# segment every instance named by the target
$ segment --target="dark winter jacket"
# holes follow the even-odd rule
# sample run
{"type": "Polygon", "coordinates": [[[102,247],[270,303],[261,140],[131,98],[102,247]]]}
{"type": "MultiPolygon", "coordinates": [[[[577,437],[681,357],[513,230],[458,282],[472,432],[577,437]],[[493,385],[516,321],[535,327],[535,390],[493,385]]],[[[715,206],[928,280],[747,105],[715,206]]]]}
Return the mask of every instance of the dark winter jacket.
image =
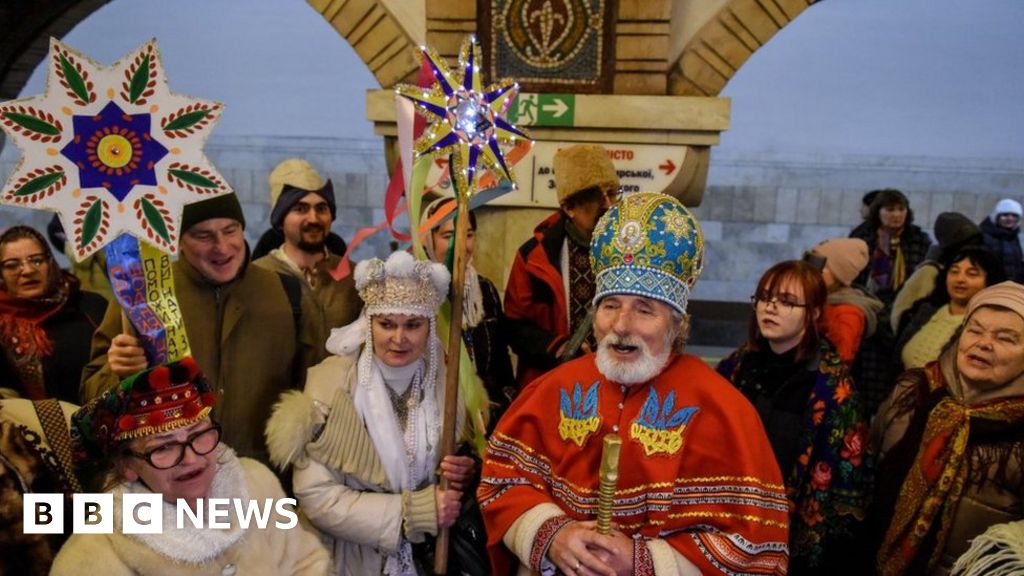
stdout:
{"type": "MultiPolygon", "coordinates": [[[[906,277],[910,276],[920,263],[924,261],[929,247],[933,243],[928,235],[918,226],[911,224],[906,226],[900,236],[900,246],[903,253],[905,272],[906,277]]],[[[851,232],[850,237],[863,239],[868,245],[868,255],[874,255],[877,246],[878,236],[878,228],[870,225],[866,226],[860,225],[851,232]]],[[[871,273],[870,264],[858,277],[854,284],[864,286],[868,285],[867,281],[871,273]]],[[[891,303],[896,291],[887,290],[883,293],[875,294],[887,305],[891,303]]]]}
{"type": "MultiPolygon", "coordinates": [[[[102,321],[108,305],[107,299],[95,293],[72,288],[64,305],[58,312],[42,321],[41,326],[53,345],[53,352],[41,359],[46,396],[75,404],[82,404],[79,395],[79,384],[83,368],[87,365],[90,359],[90,344],[93,333],[102,321]]],[[[18,376],[14,368],[4,355],[0,353],[0,385],[17,389],[18,376]]]]}
{"type": "Polygon", "coordinates": [[[464,342],[474,361],[478,375],[484,383],[493,406],[491,413],[491,425],[495,424],[514,397],[517,390],[508,349],[508,334],[507,321],[502,310],[502,303],[497,289],[489,279],[480,276],[479,281],[482,294],[482,301],[484,316],[478,325],[470,330],[463,330],[464,342]]]}
{"type": "Polygon", "coordinates": [[[984,244],[999,258],[1003,265],[1005,273],[1007,279],[1017,282],[1024,282],[1024,255],[1019,240],[1019,228],[1010,230],[997,225],[988,217],[979,224],[982,231],[984,244]]]}
{"type": "Polygon", "coordinates": [[[815,357],[807,362],[796,362],[794,351],[777,356],[766,344],[762,350],[755,351],[744,345],[720,363],[716,370],[728,379],[754,404],[761,418],[783,475],[791,513],[790,540],[790,574],[815,574],[824,568],[836,570],[833,574],[849,574],[842,568],[850,564],[856,554],[847,542],[858,536],[871,487],[872,462],[868,453],[868,426],[857,391],[844,364],[829,341],[822,337],[815,357]]]}

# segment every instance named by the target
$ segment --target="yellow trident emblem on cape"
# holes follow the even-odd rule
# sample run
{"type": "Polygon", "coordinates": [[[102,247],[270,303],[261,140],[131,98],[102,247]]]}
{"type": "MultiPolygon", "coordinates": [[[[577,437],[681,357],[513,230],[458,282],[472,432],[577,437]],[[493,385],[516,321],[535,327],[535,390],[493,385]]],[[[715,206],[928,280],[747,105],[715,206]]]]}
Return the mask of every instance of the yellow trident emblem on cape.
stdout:
{"type": "Polygon", "coordinates": [[[597,431],[600,425],[600,419],[597,415],[598,393],[599,382],[595,381],[584,394],[582,385],[578,381],[574,387],[571,401],[566,389],[561,390],[559,433],[563,440],[571,441],[582,447],[588,436],[597,431]]]}

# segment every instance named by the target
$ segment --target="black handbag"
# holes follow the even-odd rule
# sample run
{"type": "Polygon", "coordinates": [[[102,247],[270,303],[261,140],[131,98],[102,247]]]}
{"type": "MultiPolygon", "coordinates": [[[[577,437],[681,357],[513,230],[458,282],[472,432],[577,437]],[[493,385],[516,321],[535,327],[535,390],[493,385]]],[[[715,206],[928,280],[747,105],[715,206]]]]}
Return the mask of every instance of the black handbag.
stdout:
{"type": "MultiPolygon", "coordinates": [[[[449,529],[449,548],[446,574],[454,576],[487,576],[493,573],[487,552],[487,539],[482,517],[477,501],[472,493],[467,493],[463,498],[459,517],[449,529]]],[[[420,574],[433,574],[435,556],[436,538],[430,536],[422,543],[413,545],[413,554],[420,574]]]]}
{"type": "MultiPolygon", "coordinates": [[[[487,551],[487,536],[479,504],[475,496],[479,478],[480,462],[465,443],[458,450],[459,455],[469,456],[477,460],[476,474],[462,496],[460,513],[454,524],[449,529],[449,548],[446,574],[454,576],[488,576],[493,573],[487,551]]],[[[413,545],[415,557],[420,564],[424,574],[433,574],[435,551],[435,538],[431,537],[421,545],[413,545]]]]}

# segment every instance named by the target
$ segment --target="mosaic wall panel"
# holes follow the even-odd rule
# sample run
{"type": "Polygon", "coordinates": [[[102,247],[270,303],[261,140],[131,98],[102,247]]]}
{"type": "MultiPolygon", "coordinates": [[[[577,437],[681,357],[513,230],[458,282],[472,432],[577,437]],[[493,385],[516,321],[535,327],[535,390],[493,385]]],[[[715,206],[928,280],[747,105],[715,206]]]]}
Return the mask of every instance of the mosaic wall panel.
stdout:
{"type": "Polygon", "coordinates": [[[525,92],[571,92],[594,93],[611,91],[614,51],[615,0],[479,0],[481,42],[489,78],[493,81],[509,78],[518,81],[525,92]]]}

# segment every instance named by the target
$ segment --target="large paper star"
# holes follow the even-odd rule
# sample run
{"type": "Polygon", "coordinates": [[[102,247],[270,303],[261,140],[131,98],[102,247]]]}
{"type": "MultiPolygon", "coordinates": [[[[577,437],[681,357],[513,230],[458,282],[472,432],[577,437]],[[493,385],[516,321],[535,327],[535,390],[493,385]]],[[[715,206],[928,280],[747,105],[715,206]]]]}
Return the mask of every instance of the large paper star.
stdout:
{"type": "Polygon", "coordinates": [[[459,58],[460,70],[452,71],[433,49],[421,48],[425,60],[431,68],[436,82],[429,90],[417,86],[401,85],[396,88],[398,94],[413,101],[428,117],[430,123],[415,145],[417,154],[452,155],[458,193],[471,195],[482,170],[491,169],[501,179],[514,182],[514,177],[505,160],[501,145],[515,143],[517,138],[529,139],[528,135],[509,123],[505,117],[509,107],[518,91],[518,84],[507,80],[483,90],[481,73],[482,61],[479,46],[474,37],[470,37],[463,43],[459,58]]]}
{"type": "Polygon", "coordinates": [[[155,40],[149,42],[111,67],[104,67],[53,39],[50,46],[47,85],[45,94],[0,104],[0,125],[21,150],[24,156],[0,192],[0,203],[58,211],[77,258],[84,259],[125,231],[169,253],[176,252],[183,205],[232,191],[201,150],[224,106],[170,92],[155,40]]]}

